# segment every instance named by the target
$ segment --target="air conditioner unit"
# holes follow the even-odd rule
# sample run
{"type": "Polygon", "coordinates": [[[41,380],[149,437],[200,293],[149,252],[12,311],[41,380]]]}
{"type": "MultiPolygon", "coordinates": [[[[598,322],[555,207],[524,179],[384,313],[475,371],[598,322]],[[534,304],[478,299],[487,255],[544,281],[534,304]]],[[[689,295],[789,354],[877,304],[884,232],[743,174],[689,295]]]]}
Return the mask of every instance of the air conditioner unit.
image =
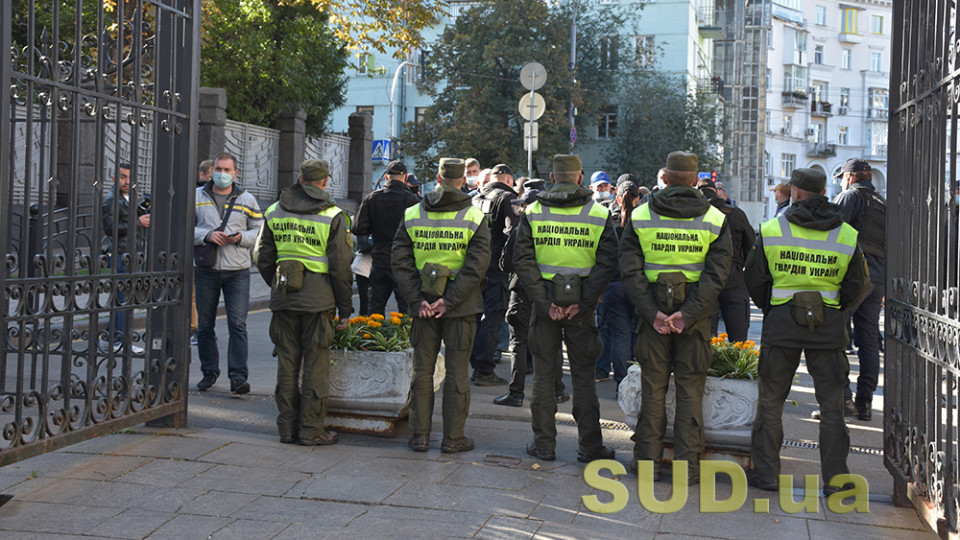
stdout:
{"type": "Polygon", "coordinates": [[[780,129],[780,134],[782,135],[789,136],[789,132],[787,128],[786,129],[785,127],[780,129]]]}
{"type": "Polygon", "coordinates": [[[848,107],[846,106],[842,106],[838,108],[838,114],[841,115],[846,115],[848,111],[848,107]]]}
{"type": "Polygon", "coordinates": [[[815,130],[812,128],[807,128],[805,132],[806,137],[807,136],[811,136],[815,134],[815,130]]]}

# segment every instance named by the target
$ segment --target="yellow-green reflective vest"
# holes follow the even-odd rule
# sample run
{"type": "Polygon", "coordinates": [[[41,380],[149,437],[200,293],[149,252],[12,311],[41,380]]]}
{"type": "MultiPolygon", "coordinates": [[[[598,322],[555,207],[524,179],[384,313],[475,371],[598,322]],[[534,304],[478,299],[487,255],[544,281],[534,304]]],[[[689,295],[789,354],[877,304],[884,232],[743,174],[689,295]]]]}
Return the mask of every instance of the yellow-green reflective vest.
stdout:
{"type": "Polygon", "coordinates": [[[277,261],[290,260],[300,261],[307,270],[316,273],[330,273],[326,249],[332,221],[342,210],[334,205],[314,214],[298,214],[287,212],[276,202],[269,207],[265,214],[266,223],[273,235],[277,251],[277,261]]]}
{"type": "Polygon", "coordinates": [[[839,227],[825,231],[811,229],[791,223],[782,215],[761,224],[764,252],[773,281],[770,305],[786,304],[796,293],[810,291],[820,292],[825,305],[839,308],[839,297],[840,285],[845,275],[857,244],[857,231],[847,223],[842,223],[839,227]]]}
{"type": "Polygon", "coordinates": [[[472,205],[459,211],[437,212],[424,209],[422,203],[407,208],[405,212],[405,226],[413,245],[413,250],[417,269],[421,270],[427,262],[443,265],[449,269],[451,279],[461,269],[464,263],[469,242],[485,218],[484,213],[472,205]]]}
{"type": "Polygon", "coordinates": [[[660,273],[680,271],[689,283],[699,281],[711,243],[717,239],[727,217],[711,204],[705,214],[692,218],[673,218],[659,215],[651,209],[648,202],[634,209],[631,215],[632,224],[643,251],[644,261],[644,273],[649,282],[656,282],[660,273]]]}
{"type": "Polygon", "coordinates": [[[561,207],[545,206],[539,200],[529,205],[526,210],[527,219],[531,227],[536,259],[542,277],[547,280],[552,280],[556,274],[588,276],[596,263],[596,253],[600,239],[609,215],[609,209],[591,200],[581,206],[561,207]]]}

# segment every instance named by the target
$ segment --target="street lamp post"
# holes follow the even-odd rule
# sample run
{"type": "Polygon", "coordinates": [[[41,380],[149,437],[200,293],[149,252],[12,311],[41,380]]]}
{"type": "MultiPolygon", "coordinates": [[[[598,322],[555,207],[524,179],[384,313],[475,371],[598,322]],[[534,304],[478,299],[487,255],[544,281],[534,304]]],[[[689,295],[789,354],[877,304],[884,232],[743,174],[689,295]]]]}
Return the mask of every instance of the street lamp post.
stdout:
{"type": "Polygon", "coordinates": [[[395,139],[395,126],[394,116],[395,104],[394,106],[397,83],[400,73],[405,66],[418,67],[416,64],[408,61],[403,61],[396,69],[393,77],[390,94],[390,112],[389,116],[390,126],[390,158],[393,159],[395,139]]]}
{"type": "Polygon", "coordinates": [[[573,96],[573,88],[576,83],[576,50],[577,28],[577,21],[579,6],[579,0],[575,0],[574,4],[570,38],[570,60],[569,67],[571,74],[571,91],[568,115],[571,133],[570,149],[573,150],[575,141],[574,137],[575,129],[575,108],[573,96]]]}

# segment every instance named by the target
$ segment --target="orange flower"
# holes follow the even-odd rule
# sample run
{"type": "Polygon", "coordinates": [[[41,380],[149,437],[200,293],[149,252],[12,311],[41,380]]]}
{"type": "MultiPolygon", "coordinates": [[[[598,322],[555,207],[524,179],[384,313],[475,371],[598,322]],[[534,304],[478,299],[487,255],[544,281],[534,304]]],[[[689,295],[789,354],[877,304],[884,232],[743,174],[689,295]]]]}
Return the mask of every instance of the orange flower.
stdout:
{"type": "Polygon", "coordinates": [[[395,325],[400,325],[402,324],[402,320],[400,317],[392,316],[390,320],[391,323],[395,325]]]}
{"type": "Polygon", "coordinates": [[[398,312],[390,312],[390,316],[393,317],[395,317],[402,318],[403,314],[398,312]]]}
{"type": "Polygon", "coordinates": [[[364,339],[370,339],[372,337],[371,334],[367,333],[364,333],[363,336],[364,339]]]}
{"type": "Polygon", "coordinates": [[[385,319],[384,315],[377,313],[370,316],[369,319],[375,321],[381,321],[385,319]]]}
{"type": "Polygon", "coordinates": [[[382,327],[382,324],[376,321],[371,321],[367,324],[372,328],[378,328],[382,327]]]}
{"type": "Polygon", "coordinates": [[[718,335],[718,338],[722,340],[726,340],[728,338],[728,334],[726,333],[722,333],[718,335]]]}

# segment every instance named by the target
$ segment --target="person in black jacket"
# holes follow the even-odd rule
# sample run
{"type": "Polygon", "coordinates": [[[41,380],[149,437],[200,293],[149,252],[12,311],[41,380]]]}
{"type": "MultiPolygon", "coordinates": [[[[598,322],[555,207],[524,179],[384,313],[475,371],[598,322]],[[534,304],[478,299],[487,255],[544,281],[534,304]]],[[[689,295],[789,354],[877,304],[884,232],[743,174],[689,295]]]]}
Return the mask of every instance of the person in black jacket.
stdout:
{"type": "Polygon", "coordinates": [[[756,233],[744,212],[740,209],[732,205],[719,195],[716,186],[711,179],[702,179],[697,186],[714,207],[726,215],[730,231],[733,250],[733,256],[729,276],[718,298],[720,312],[712,317],[712,334],[717,335],[720,315],[722,315],[729,341],[733,343],[747,341],[750,318],[750,299],[744,278],[744,267],[746,259],[756,241],[756,233]]]}
{"type": "Polygon", "coordinates": [[[408,307],[397,288],[391,268],[391,246],[398,227],[403,220],[405,209],[416,204],[421,200],[411,191],[406,183],[407,169],[404,163],[396,159],[387,166],[385,187],[369,194],[361,202],[352,231],[357,236],[372,235],[373,241],[372,255],[373,261],[370,277],[370,289],[369,310],[371,314],[375,313],[384,314],[387,302],[391,294],[395,295],[399,312],[407,312],[408,307]]]}
{"type": "Polygon", "coordinates": [[[484,292],[484,312],[479,324],[471,358],[471,364],[473,368],[472,382],[479,386],[486,386],[506,384],[507,380],[494,373],[496,363],[494,356],[500,332],[507,311],[509,296],[509,274],[500,265],[500,255],[503,251],[512,230],[518,221],[518,216],[511,201],[519,196],[513,189],[514,177],[512,169],[507,164],[498,164],[491,171],[491,180],[481,187],[479,192],[473,199],[473,204],[485,213],[491,232],[491,263],[487,271],[484,292]]]}
{"type": "MultiPolygon", "coordinates": [[[[129,215],[131,207],[137,212],[138,200],[130,201],[131,164],[122,163],[117,166],[118,173],[113,188],[103,200],[101,206],[101,221],[107,244],[104,250],[116,264],[117,274],[124,274],[137,269],[127,267],[123,254],[129,252],[131,253],[130,261],[136,261],[136,251],[142,248],[143,238],[139,229],[150,227],[150,214],[146,211],[133,220],[134,230],[130,232],[130,222],[129,215]]],[[[115,311],[114,316],[114,326],[112,340],[100,339],[100,347],[105,350],[111,346],[115,352],[119,352],[125,335],[126,315],[125,311],[115,311]]],[[[119,304],[125,304],[125,292],[119,289],[117,296],[119,304]]],[[[136,354],[142,354],[144,349],[140,346],[133,344],[130,349],[136,354]]]]}

